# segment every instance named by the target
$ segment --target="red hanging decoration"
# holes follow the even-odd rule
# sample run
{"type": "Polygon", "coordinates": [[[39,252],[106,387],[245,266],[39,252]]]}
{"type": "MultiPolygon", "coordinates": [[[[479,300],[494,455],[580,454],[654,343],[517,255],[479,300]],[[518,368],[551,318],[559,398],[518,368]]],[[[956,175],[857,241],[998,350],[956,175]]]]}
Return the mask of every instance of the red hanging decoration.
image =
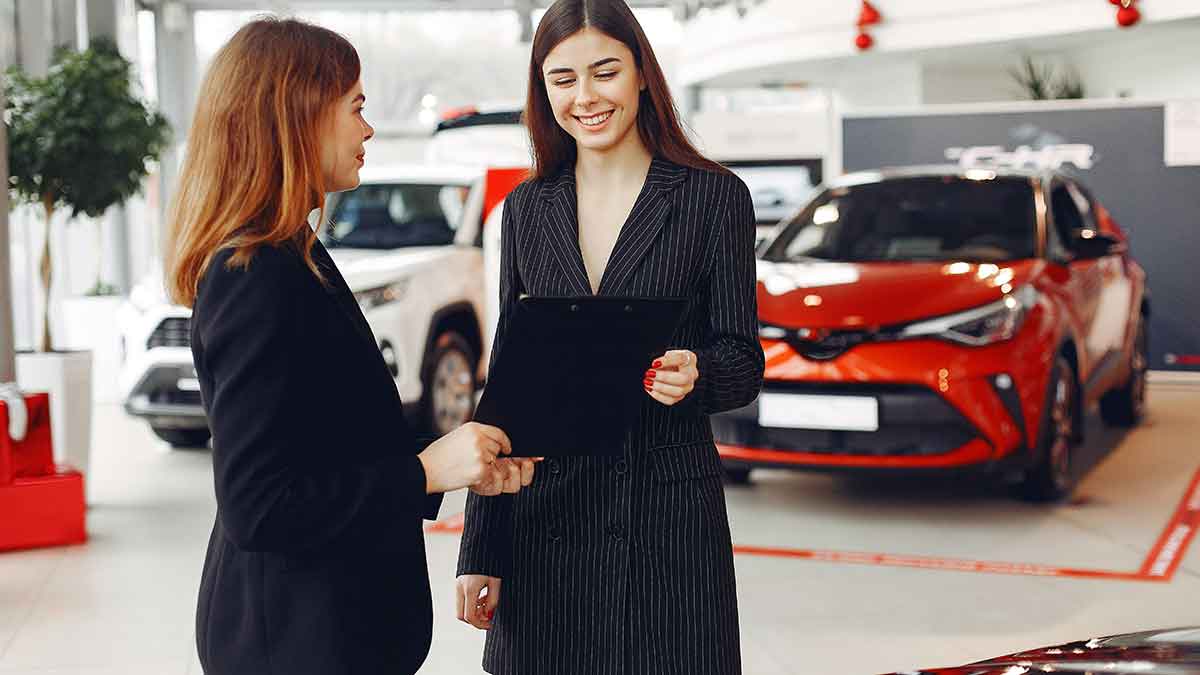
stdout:
{"type": "Polygon", "coordinates": [[[1118,25],[1123,28],[1127,28],[1136,24],[1140,21],[1141,15],[1135,4],[1136,0],[1110,0],[1111,3],[1119,7],[1116,17],[1118,25]]]}
{"type": "Polygon", "coordinates": [[[860,29],[872,25],[878,24],[882,19],[880,12],[867,0],[863,0],[857,24],[860,29]]]}
{"type": "Polygon", "coordinates": [[[862,0],[860,12],[856,24],[859,30],[859,32],[855,40],[856,47],[861,51],[865,51],[871,49],[874,44],[874,40],[867,30],[869,26],[877,25],[882,22],[882,15],[872,4],[869,0],[862,0]]]}

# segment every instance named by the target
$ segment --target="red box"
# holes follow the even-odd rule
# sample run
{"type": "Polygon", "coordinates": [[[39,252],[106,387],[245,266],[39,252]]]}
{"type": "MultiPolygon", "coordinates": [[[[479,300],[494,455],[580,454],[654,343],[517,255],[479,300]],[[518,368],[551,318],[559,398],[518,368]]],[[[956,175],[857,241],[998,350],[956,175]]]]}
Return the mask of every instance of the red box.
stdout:
{"type": "Polygon", "coordinates": [[[18,478],[8,485],[0,486],[0,551],[82,543],[86,541],[84,486],[82,473],[72,470],[64,470],[54,475],[29,478],[18,478]]]}
{"type": "Polygon", "coordinates": [[[0,551],[82,543],[86,541],[84,478],[79,472],[67,469],[56,470],[53,460],[50,425],[49,400],[47,394],[33,394],[26,397],[29,420],[26,437],[19,443],[9,439],[7,405],[0,402],[0,551]]]}
{"type": "Polygon", "coordinates": [[[49,399],[47,394],[30,394],[25,396],[28,420],[25,438],[21,442],[13,441],[8,435],[8,423],[7,404],[0,402],[0,486],[8,484],[17,478],[28,478],[54,475],[56,471],[53,456],[50,416],[49,399]]]}

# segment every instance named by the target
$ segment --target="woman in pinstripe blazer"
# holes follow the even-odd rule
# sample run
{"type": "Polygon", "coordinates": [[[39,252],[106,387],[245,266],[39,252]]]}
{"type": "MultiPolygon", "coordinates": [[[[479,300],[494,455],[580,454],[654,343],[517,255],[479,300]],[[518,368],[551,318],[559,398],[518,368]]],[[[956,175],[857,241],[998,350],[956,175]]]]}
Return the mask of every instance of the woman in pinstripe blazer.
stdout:
{"type": "Polygon", "coordinates": [[[521,295],[566,297],[592,295],[691,298],[673,348],[647,367],[647,396],[620,455],[547,459],[532,485],[516,495],[469,498],[458,569],[458,618],[488,631],[483,668],[496,675],[733,675],[741,672],[734,567],[719,462],[707,416],[750,403],[760,390],[765,360],[757,339],[753,209],[748,190],[740,180],[693,149],[680,126],[660,68],[635,17],[622,0],[559,0],[546,12],[534,40],[526,114],[535,156],[533,176],[507,197],[502,222],[501,315],[493,350],[504,347],[507,321],[521,295]]]}

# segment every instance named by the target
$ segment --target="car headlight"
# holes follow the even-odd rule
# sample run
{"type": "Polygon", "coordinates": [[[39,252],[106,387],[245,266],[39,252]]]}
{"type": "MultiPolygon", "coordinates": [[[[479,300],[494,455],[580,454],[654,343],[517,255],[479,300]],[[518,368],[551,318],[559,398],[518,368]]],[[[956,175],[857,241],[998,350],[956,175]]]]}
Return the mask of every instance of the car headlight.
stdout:
{"type": "Polygon", "coordinates": [[[935,337],[971,346],[983,346],[1010,339],[1018,332],[1029,311],[1038,303],[1038,292],[1031,286],[1025,286],[1015,292],[1005,295],[1002,299],[984,306],[958,313],[907,325],[898,332],[897,338],[935,337]]]}
{"type": "Polygon", "coordinates": [[[776,326],[759,323],[759,334],[761,338],[781,340],[787,337],[788,333],[786,329],[776,326]]]}
{"type": "Polygon", "coordinates": [[[359,291],[354,293],[355,298],[364,314],[375,308],[402,300],[406,294],[408,286],[408,279],[400,279],[386,286],[359,291]]]}

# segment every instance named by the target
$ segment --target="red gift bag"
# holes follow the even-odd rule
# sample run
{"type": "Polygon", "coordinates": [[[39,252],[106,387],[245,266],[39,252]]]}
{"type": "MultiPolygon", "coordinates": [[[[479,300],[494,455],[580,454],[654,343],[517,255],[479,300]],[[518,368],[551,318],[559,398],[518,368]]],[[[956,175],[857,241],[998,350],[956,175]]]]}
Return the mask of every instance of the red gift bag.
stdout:
{"type": "Polygon", "coordinates": [[[9,422],[7,404],[0,402],[0,485],[11,483],[14,479],[54,475],[56,471],[53,456],[50,416],[49,398],[47,394],[30,394],[25,396],[28,423],[25,438],[17,442],[8,436],[9,422]]]}

